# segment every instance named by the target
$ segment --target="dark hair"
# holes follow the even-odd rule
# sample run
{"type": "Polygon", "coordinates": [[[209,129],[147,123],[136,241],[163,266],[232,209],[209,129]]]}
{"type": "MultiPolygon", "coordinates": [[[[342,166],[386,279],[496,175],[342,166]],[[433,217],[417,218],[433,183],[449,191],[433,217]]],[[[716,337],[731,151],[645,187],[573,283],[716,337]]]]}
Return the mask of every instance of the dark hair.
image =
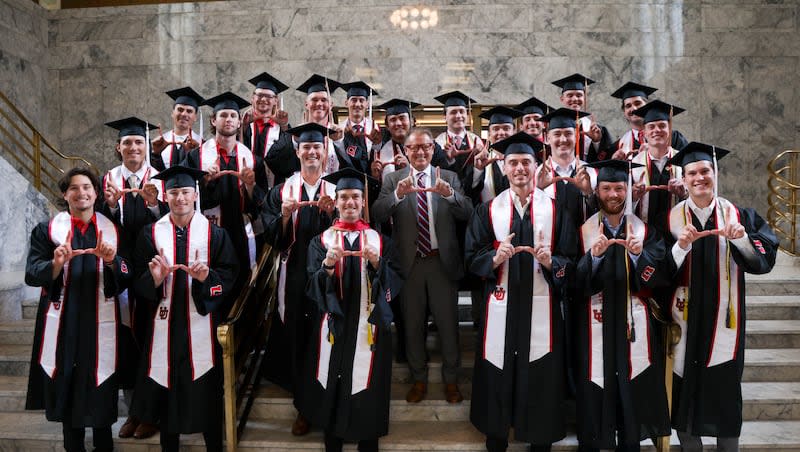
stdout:
{"type": "MultiPolygon", "coordinates": [[[[58,182],[58,187],[62,194],[66,193],[71,183],[71,179],[75,176],[82,175],[89,178],[99,199],[101,193],[100,186],[100,181],[95,173],[87,167],[74,167],[66,172],[62,178],[58,182]]],[[[60,199],[56,201],[57,208],[65,210],[69,207],[64,199],[60,199]]]]}

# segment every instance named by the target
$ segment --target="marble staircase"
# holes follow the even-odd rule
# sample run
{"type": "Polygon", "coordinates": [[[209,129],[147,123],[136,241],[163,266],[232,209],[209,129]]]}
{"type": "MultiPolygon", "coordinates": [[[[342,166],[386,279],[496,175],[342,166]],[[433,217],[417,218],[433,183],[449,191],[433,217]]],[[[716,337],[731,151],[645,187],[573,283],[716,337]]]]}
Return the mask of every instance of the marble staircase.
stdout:
{"type": "MultiPolygon", "coordinates": [[[[753,451],[800,451],[800,264],[783,254],[771,275],[748,277],[747,313],[748,317],[747,348],[743,388],[743,414],[745,421],[741,442],[741,449],[753,451]]],[[[431,359],[429,398],[418,404],[405,403],[405,393],[408,388],[408,371],[406,365],[394,364],[393,375],[390,434],[381,440],[381,450],[390,451],[482,451],[484,438],[469,423],[470,382],[474,352],[474,332],[470,323],[464,322],[461,329],[462,381],[461,388],[466,400],[462,404],[452,405],[444,401],[436,333],[431,333],[428,340],[431,359]]],[[[24,405],[36,300],[25,300],[19,304],[23,320],[0,322],[0,450],[60,450],[60,425],[45,421],[43,412],[24,412],[24,405]]],[[[266,384],[261,389],[239,446],[239,450],[282,451],[322,451],[322,432],[315,430],[305,437],[294,437],[288,432],[296,414],[290,396],[274,386],[266,384]]],[[[145,441],[116,440],[117,451],[144,451],[159,450],[157,437],[145,441]]],[[[182,441],[185,450],[204,450],[202,436],[189,434],[182,441]]],[[[554,446],[554,450],[575,450],[577,443],[573,432],[554,446]]],[[[120,403],[120,420],[113,429],[118,430],[126,414],[125,404],[120,403]]],[[[525,451],[526,445],[512,442],[509,451],[525,451]]],[[[655,450],[649,441],[644,441],[642,450],[655,450]]],[[[714,441],[708,438],[707,450],[714,450],[714,441]]],[[[673,435],[673,450],[677,450],[677,438],[673,435]]],[[[346,445],[345,450],[355,451],[355,445],[346,445]]]]}

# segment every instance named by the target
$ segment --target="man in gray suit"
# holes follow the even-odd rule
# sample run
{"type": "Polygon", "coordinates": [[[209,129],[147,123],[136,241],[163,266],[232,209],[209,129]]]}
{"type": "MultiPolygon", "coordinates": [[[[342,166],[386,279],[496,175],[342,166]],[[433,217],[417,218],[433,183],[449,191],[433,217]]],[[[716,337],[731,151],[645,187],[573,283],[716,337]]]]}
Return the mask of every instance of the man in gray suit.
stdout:
{"type": "Polygon", "coordinates": [[[405,399],[412,404],[423,400],[427,392],[427,368],[425,346],[425,329],[428,309],[432,313],[440,334],[443,360],[442,373],[445,384],[445,399],[452,404],[464,400],[457,386],[457,371],[460,364],[460,354],[458,341],[457,294],[458,281],[464,274],[463,256],[456,233],[456,220],[467,221],[473,210],[471,201],[465,197],[457,175],[453,172],[432,167],[431,162],[434,151],[434,139],[429,129],[415,128],[408,133],[405,143],[405,150],[410,166],[388,174],[384,178],[381,193],[372,208],[373,219],[379,223],[393,219],[393,238],[406,284],[400,296],[405,327],[405,341],[408,361],[414,383],[405,399]]]}

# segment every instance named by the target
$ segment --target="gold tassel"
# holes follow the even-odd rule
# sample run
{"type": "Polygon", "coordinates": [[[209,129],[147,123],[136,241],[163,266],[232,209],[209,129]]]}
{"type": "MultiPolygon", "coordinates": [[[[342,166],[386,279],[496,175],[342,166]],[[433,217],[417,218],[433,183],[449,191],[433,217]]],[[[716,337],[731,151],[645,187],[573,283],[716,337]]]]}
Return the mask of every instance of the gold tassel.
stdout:
{"type": "Polygon", "coordinates": [[[736,329],[737,320],[736,319],[736,315],[733,303],[729,299],[728,308],[728,313],[727,318],[726,325],[728,329],[736,329]]]}
{"type": "Polygon", "coordinates": [[[329,331],[328,336],[328,340],[331,345],[335,344],[334,343],[334,337],[333,333],[329,331]]]}

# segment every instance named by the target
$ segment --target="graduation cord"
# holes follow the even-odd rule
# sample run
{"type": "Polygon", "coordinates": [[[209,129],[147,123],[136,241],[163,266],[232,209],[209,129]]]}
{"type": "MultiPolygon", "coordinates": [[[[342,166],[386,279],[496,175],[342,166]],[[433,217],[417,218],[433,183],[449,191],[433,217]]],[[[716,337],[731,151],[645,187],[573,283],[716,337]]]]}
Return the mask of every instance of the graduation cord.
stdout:
{"type": "MultiPolygon", "coordinates": [[[[633,306],[630,287],[630,259],[627,248],[625,248],[625,260],[626,300],[626,311],[627,322],[626,337],[629,342],[636,342],[635,325],[635,321],[633,313],[633,306]]],[[[604,216],[602,210],[598,214],[599,220],[599,227],[605,228],[603,221],[604,216]]],[[[631,228],[627,221],[625,225],[626,229],[631,228]]]]}

